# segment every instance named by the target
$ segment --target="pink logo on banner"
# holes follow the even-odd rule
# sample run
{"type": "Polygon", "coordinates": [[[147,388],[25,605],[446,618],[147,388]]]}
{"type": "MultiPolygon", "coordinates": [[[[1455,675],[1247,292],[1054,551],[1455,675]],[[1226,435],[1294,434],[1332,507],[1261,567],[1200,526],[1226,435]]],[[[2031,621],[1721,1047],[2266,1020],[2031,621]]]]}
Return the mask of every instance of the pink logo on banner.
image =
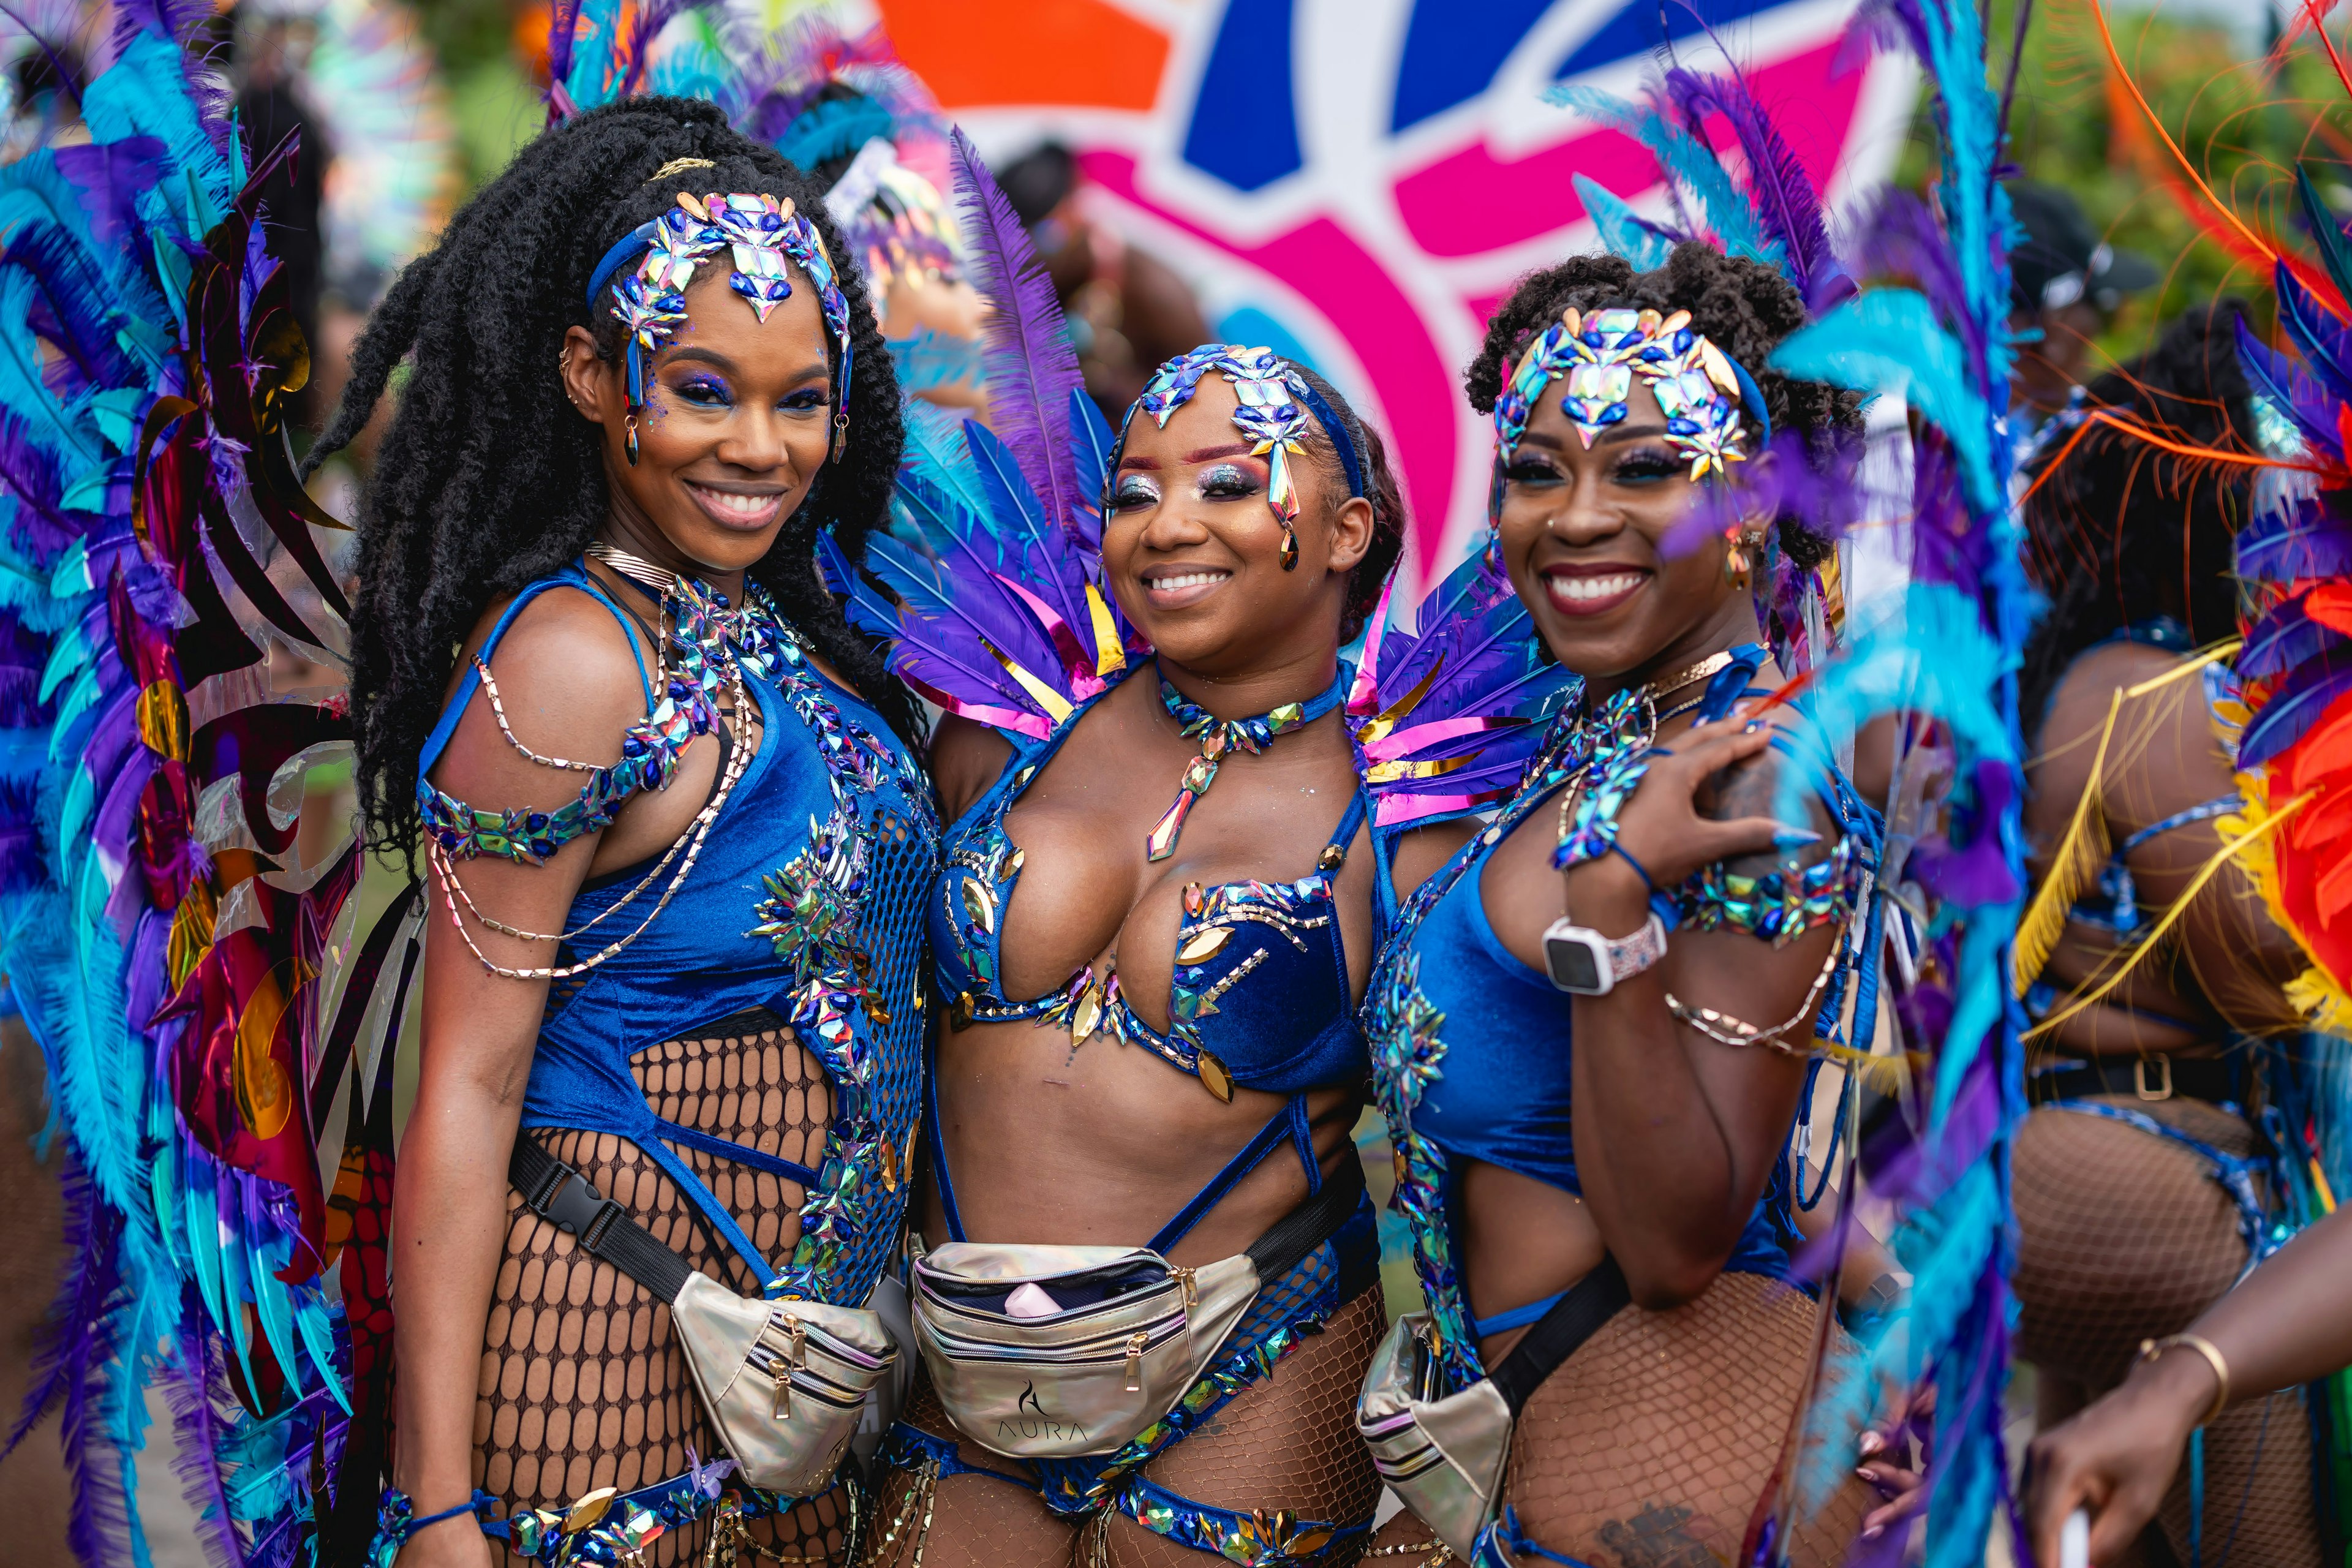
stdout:
{"type": "Polygon", "coordinates": [[[1104,218],[1193,278],[1222,335],[1305,356],[1341,385],[1389,434],[1412,515],[1412,558],[1423,576],[1458,556],[1484,524],[1491,441],[1459,387],[1489,314],[1521,273],[1599,244],[1570,179],[1580,174],[1657,216],[1667,212],[1655,163],[1633,141],[1542,101],[1544,89],[1563,80],[1636,94],[1665,44],[1696,68],[1720,69],[1727,51],[1836,206],[1885,176],[1910,112],[1916,79],[1907,62],[1881,58],[1842,69],[1848,0],[1677,0],[1662,11],[1644,0],[881,0],[880,14],[901,54],[993,156],[1012,155],[1047,134],[1076,148],[1104,218]]]}

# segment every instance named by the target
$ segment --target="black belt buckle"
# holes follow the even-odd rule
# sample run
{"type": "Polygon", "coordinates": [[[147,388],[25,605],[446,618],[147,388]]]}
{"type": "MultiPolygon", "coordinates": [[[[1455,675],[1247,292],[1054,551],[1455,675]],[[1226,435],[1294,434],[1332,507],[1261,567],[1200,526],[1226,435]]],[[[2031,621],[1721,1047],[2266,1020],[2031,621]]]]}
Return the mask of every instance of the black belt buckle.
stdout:
{"type": "Polygon", "coordinates": [[[601,1241],[605,1231],[623,1210],[615,1201],[604,1197],[586,1178],[569,1167],[558,1163],[543,1193],[532,1194],[526,1206],[562,1231],[576,1235],[583,1247],[593,1250],[601,1241]]]}

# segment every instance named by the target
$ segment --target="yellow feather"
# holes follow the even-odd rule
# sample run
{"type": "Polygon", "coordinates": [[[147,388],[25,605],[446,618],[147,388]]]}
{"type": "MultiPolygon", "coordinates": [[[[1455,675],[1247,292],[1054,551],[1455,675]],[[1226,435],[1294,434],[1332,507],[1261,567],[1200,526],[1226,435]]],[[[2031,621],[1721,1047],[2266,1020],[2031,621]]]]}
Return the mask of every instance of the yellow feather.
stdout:
{"type": "Polygon", "coordinates": [[[2041,973],[2065,923],[2069,910],[2108,858],[2112,846],[2102,805],[2104,767],[2126,693],[2119,690],[2113,695],[2085,785],[2064,836],[2054,848],[2045,879],[2019,921],[2013,948],[2012,984],[2014,994],[2021,996],[2041,973]]]}
{"type": "Polygon", "coordinates": [[[2202,889],[2227,866],[2298,812],[2314,796],[2305,793],[2244,836],[2228,843],[2207,860],[2143,942],[2124,952],[2124,961],[2107,967],[2096,986],[2075,994],[2064,1009],[2048,1016],[2023,1035],[2027,1040],[2048,1034],[2067,1020],[2109,995],[2181,921],[2202,889]]]}

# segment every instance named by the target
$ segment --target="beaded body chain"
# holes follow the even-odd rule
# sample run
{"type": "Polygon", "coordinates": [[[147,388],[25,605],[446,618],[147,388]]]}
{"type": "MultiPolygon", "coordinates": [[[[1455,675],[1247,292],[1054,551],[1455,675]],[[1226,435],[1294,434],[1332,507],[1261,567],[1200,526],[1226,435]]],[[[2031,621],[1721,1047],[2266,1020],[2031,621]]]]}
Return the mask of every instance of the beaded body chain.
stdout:
{"type": "Polygon", "coordinates": [[[540,754],[514,735],[486,659],[473,661],[502,736],[520,755],[540,766],[589,775],[579,797],[552,812],[514,808],[493,812],[470,807],[419,778],[418,797],[427,833],[426,854],[454,927],[487,972],[518,980],[570,979],[610,961],[651,926],[691,873],[712,828],[751,759],[749,746],[730,746],[712,797],[632,887],[611,905],[573,929],[551,933],[525,931],[482,912],[457,876],[456,862],[492,855],[523,864],[542,864],[568,842],[609,826],[625,802],[644,791],[668,788],[694,739],[719,731],[722,710],[746,711],[746,668],[779,682],[818,734],[837,803],[854,784],[877,783],[874,743],[854,744],[845,723],[807,674],[801,642],[758,584],[747,583],[742,608],[731,610],[714,591],[600,542],[589,552],[662,598],[653,679],[656,699],[652,711],[625,732],[620,761],[604,766],[540,754]],[[575,942],[657,886],[661,891],[633,929],[573,964],[520,967],[500,966],[481,951],[467,921],[525,941],[575,942]]]}

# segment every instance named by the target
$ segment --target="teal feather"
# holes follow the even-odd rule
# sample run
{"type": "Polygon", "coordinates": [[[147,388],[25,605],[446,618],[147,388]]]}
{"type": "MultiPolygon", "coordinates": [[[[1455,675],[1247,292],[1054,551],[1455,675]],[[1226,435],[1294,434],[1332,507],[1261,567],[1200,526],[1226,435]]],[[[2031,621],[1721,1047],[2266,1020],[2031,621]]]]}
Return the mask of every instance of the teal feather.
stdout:
{"type": "Polygon", "coordinates": [[[286,1286],[274,1275],[290,1258],[290,1246],[281,1234],[274,1234],[258,1247],[247,1243],[243,1256],[246,1281],[265,1342],[293,1391],[304,1390],[303,1362],[298,1355],[292,1310],[286,1286]]]}
{"type": "Polygon", "coordinates": [[[226,1321],[225,1278],[218,1253],[218,1219],[208,1184],[187,1183],[182,1195],[187,1220],[182,1233],[187,1247],[188,1261],[210,1320],[216,1323],[226,1321]]]}
{"type": "Polygon", "coordinates": [[[1670,241],[1642,223],[1630,205],[1581,173],[1572,176],[1572,183],[1607,249],[1641,271],[1654,270],[1664,265],[1673,248],[1670,241]]]}
{"type": "Polygon", "coordinates": [[[1834,765],[1828,739],[1855,733],[1873,719],[1895,711],[1916,712],[1943,725],[1970,754],[2014,763],[2015,743],[1997,701],[2003,677],[2019,663],[1991,635],[1969,595],[1948,584],[1915,582],[1906,587],[1901,604],[1853,637],[1835,658],[1819,667],[1801,700],[1809,721],[1787,735],[1795,765],[1779,769],[1774,813],[1784,822],[1803,822],[1811,812],[1806,802],[1834,765]]]}
{"type": "MultiPolygon", "coordinates": [[[[184,73],[186,56],[177,46],[151,33],[141,33],[125,47],[116,62],[89,83],[82,97],[82,117],[94,141],[106,144],[134,135],[161,140],[175,173],[139,197],[139,209],[151,224],[162,220],[192,244],[198,244],[226,216],[235,195],[232,168],[210,137],[187,90],[184,73]]],[[[183,259],[179,277],[188,276],[183,259]]]]}
{"type": "Polygon", "coordinates": [[[1749,258],[1780,269],[1786,256],[1780,245],[1762,227],[1748,197],[1738,189],[1710,148],[1655,111],[1595,89],[1564,84],[1547,90],[1546,100],[1636,139],[1655,156],[1668,175],[1696,201],[1727,254],[1749,258]]]}
{"type": "Polygon", "coordinates": [[[1773,353],[1769,363],[1785,374],[1869,393],[1897,393],[1947,434],[1959,457],[1970,502],[1988,510],[2001,505],[2002,486],[1994,474],[1990,416],[1985,399],[1972,384],[1967,352],[1942,326],[1927,297],[1909,289],[1884,289],[1864,293],[1789,336],[1773,353]]]}
{"type": "Polygon", "coordinates": [[[919,399],[908,399],[901,411],[905,433],[901,460],[902,468],[953,500],[984,524],[991,515],[989,504],[975,478],[972,456],[963,432],[963,419],[919,399]]]}
{"type": "Polygon", "coordinates": [[[944,387],[977,387],[983,382],[981,344],[975,340],[961,339],[928,330],[919,330],[908,337],[886,339],[902,396],[912,397],[944,387]]]}

